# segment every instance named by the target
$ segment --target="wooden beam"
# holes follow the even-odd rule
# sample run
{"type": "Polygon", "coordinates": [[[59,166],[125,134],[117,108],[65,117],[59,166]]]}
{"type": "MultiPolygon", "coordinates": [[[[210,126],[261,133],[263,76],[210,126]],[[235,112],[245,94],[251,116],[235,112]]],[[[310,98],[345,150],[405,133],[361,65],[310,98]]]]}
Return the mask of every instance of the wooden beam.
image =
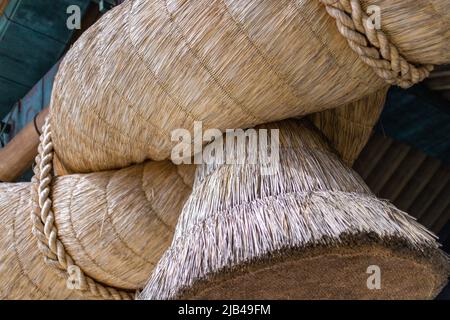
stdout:
{"type": "MultiPolygon", "coordinates": [[[[22,175],[26,170],[30,168],[37,154],[37,150],[39,143],[39,135],[36,131],[34,122],[32,121],[25,126],[3,149],[0,149],[0,181],[7,182],[12,182],[22,175]]],[[[48,107],[39,113],[36,119],[36,125],[40,131],[48,113],[48,107]]]]}
{"type": "Polygon", "coordinates": [[[3,13],[5,9],[9,2],[9,0],[0,0],[0,15],[3,15],[3,13]]]}

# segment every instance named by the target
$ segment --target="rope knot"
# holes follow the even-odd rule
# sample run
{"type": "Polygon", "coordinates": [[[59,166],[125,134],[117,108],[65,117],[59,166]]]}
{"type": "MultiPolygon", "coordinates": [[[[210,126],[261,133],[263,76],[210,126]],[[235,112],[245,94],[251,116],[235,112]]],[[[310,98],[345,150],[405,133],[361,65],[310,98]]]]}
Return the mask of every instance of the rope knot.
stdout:
{"type": "Polygon", "coordinates": [[[433,69],[433,65],[428,65],[416,66],[408,62],[399,52],[395,45],[391,43],[383,31],[375,28],[370,24],[372,20],[363,10],[361,6],[360,0],[319,0],[324,4],[329,15],[335,19],[339,31],[347,40],[351,49],[359,55],[362,61],[374,69],[375,73],[387,82],[404,88],[408,88],[428,77],[430,73],[433,69]]]}

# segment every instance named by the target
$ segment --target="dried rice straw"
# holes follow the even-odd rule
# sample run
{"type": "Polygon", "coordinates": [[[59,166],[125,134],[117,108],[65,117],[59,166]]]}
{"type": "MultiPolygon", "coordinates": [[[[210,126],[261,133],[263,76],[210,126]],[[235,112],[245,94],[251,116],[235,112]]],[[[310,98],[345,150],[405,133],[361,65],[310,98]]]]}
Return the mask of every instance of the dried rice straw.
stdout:
{"type": "Polygon", "coordinates": [[[446,282],[450,270],[448,258],[440,251],[433,235],[411,217],[387,202],[376,198],[357,174],[341,162],[320,136],[305,122],[284,121],[263,127],[280,129],[281,150],[280,165],[273,175],[262,175],[260,165],[235,165],[205,164],[198,169],[193,191],[182,211],[171,246],[161,259],[141,295],[144,299],[202,298],[241,299],[281,298],[285,299],[314,298],[433,298],[446,282]],[[366,269],[372,264],[379,265],[382,271],[383,290],[368,290],[366,269]]]}
{"type": "Polygon", "coordinates": [[[3,222],[0,227],[0,283],[0,299],[72,299],[89,298],[115,299],[134,298],[134,292],[142,287],[160,257],[170,244],[178,216],[185,201],[191,190],[193,174],[192,167],[176,166],[169,162],[149,162],[116,171],[108,171],[89,174],[77,174],[49,179],[51,154],[43,152],[49,147],[49,126],[45,125],[40,151],[45,161],[37,160],[37,174],[32,184],[0,184],[0,216],[3,222]],[[78,267],[82,274],[71,277],[74,266],[78,267]],[[68,288],[68,278],[75,281],[74,290],[68,288]],[[38,202],[36,196],[37,191],[41,195],[38,202]]]}
{"type": "Polygon", "coordinates": [[[259,124],[318,112],[351,103],[385,87],[386,80],[405,86],[424,78],[429,65],[450,62],[448,13],[450,4],[447,0],[419,1],[413,0],[339,1],[343,8],[326,6],[320,1],[237,0],[155,1],[136,0],[126,2],[107,13],[79,39],[66,56],[57,75],[51,105],[55,149],[66,168],[73,172],[89,172],[123,167],[149,159],[156,160],[168,159],[173,145],[170,133],[177,128],[193,129],[194,120],[202,121],[204,129],[248,128],[259,124]],[[365,17],[363,13],[371,3],[379,5],[382,15],[382,31],[360,29],[365,17]]]}
{"type": "Polygon", "coordinates": [[[334,109],[328,110],[310,115],[309,118],[313,123],[327,138],[338,154],[348,166],[352,167],[355,160],[356,160],[371,136],[375,125],[378,121],[385,103],[387,92],[386,88],[355,102],[334,109]]]}

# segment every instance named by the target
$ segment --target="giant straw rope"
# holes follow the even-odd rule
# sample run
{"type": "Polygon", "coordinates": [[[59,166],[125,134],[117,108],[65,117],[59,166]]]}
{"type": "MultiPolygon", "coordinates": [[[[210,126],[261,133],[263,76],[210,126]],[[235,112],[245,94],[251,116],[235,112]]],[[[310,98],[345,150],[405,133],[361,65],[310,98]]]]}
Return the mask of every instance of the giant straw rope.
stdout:
{"type": "MultiPolygon", "coordinates": [[[[36,159],[35,175],[32,185],[32,200],[33,204],[31,217],[33,225],[33,233],[37,238],[40,251],[43,253],[45,262],[56,269],[63,279],[70,279],[73,270],[78,270],[79,289],[94,297],[106,299],[134,299],[134,293],[105,285],[88,276],[79,268],[65,249],[63,244],[58,238],[58,232],[52,207],[51,196],[53,149],[49,119],[47,119],[43,129],[39,150],[39,154],[36,159]]],[[[336,19],[337,28],[346,39],[351,49],[356,52],[363,62],[373,68],[377,75],[384,79],[390,84],[394,84],[404,88],[409,87],[427,77],[432,69],[431,65],[416,66],[409,62],[400,54],[398,49],[389,40],[382,30],[371,28],[368,23],[370,19],[362,9],[360,0],[319,0],[324,4],[329,15],[336,19]]]]}
{"type": "Polygon", "coordinates": [[[58,237],[58,231],[56,227],[54,214],[52,209],[51,190],[53,166],[53,144],[51,140],[51,131],[48,117],[44,124],[38,155],[36,158],[35,175],[32,182],[32,207],[31,218],[33,227],[32,231],[38,242],[38,246],[44,257],[45,263],[54,268],[63,279],[69,280],[75,275],[76,285],[74,289],[86,291],[93,297],[105,299],[124,300],[129,300],[134,298],[134,294],[130,291],[126,291],[107,286],[86,275],[76,264],[71,257],[66,251],[63,244],[58,237]]]}

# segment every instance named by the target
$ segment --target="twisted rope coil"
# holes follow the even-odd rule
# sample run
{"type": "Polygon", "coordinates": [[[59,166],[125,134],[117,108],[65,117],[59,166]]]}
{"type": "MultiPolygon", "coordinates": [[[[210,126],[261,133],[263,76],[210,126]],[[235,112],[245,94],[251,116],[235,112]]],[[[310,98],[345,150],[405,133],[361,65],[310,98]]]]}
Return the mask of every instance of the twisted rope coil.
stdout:
{"type": "Polygon", "coordinates": [[[96,298],[120,300],[127,300],[134,299],[134,293],[111,287],[98,282],[84,273],[81,268],[77,266],[71,257],[65,250],[63,243],[58,238],[58,231],[55,224],[55,217],[52,208],[52,201],[50,196],[52,179],[53,144],[51,138],[51,131],[48,117],[44,124],[34,170],[35,175],[32,180],[32,210],[31,214],[32,228],[32,232],[37,239],[39,250],[43,253],[45,263],[55,269],[61,277],[67,281],[74,279],[73,276],[76,274],[77,285],[71,288],[83,291],[96,298]]]}
{"type": "Polygon", "coordinates": [[[428,77],[430,73],[433,69],[432,65],[415,66],[407,61],[399,52],[395,45],[390,42],[388,38],[382,30],[378,30],[370,26],[370,19],[361,7],[360,0],[319,0],[324,4],[329,15],[336,19],[336,23],[339,31],[346,39],[352,50],[358,54],[362,61],[373,68],[376,73],[390,84],[394,84],[403,88],[408,88],[428,77]]]}

